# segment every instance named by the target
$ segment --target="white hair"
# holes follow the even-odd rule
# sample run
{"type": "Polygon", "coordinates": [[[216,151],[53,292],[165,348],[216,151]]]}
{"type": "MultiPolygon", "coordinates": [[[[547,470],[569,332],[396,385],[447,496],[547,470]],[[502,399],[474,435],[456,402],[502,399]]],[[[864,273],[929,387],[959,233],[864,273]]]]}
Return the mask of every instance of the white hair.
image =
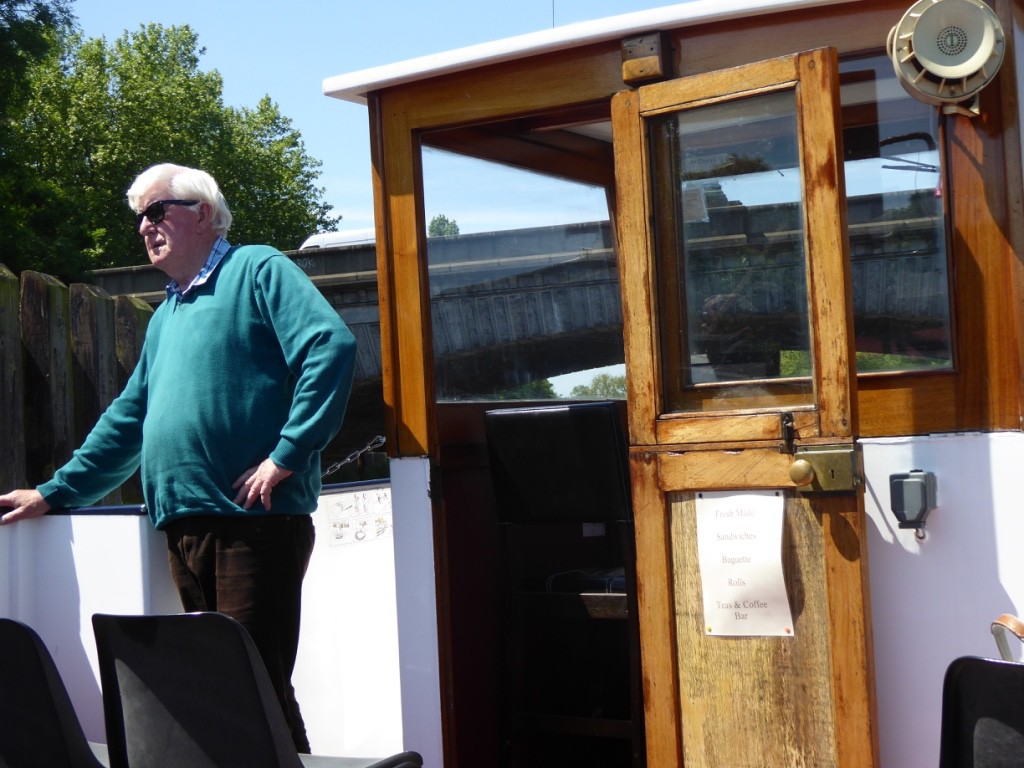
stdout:
{"type": "Polygon", "coordinates": [[[128,203],[134,211],[139,212],[142,198],[157,184],[166,183],[171,194],[177,199],[195,199],[209,204],[212,208],[212,225],[217,234],[225,237],[232,222],[232,216],[225,199],[213,177],[204,171],[170,163],[164,163],[151,166],[136,177],[127,192],[128,203]]]}

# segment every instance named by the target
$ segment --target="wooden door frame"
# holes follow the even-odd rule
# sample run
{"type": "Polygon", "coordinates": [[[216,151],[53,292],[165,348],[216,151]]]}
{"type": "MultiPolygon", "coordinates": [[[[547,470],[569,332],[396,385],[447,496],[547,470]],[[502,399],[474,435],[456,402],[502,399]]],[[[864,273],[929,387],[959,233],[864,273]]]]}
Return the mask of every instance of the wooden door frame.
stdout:
{"type": "MultiPolygon", "coordinates": [[[[653,206],[647,184],[635,180],[649,178],[649,160],[633,155],[644,139],[642,121],[650,114],[663,112],[662,104],[680,89],[687,92],[687,104],[703,105],[719,95],[735,98],[789,88],[795,90],[802,137],[810,124],[826,126],[832,141],[801,141],[802,165],[815,173],[805,177],[804,196],[805,219],[804,248],[808,262],[808,284],[815,293],[810,319],[812,328],[841,328],[840,336],[813,332],[811,351],[815,364],[816,418],[798,417],[797,437],[805,443],[820,438],[830,441],[852,438],[856,421],[855,374],[851,343],[853,322],[845,206],[836,207],[836,191],[844,188],[844,170],[837,144],[841,135],[837,54],[834,49],[821,49],[695,76],[617,94],[612,103],[617,171],[618,216],[628,369],[642,374],[631,378],[629,391],[631,440],[637,445],[654,445],[723,442],[723,431],[737,420],[707,413],[665,413],[661,401],[661,372],[657,334],[651,334],[650,318],[657,318],[657,278],[652,264],[627,254],[654,252],[653,234],[648,213],[653,206]]],[[[736,442],[779,440],[779,423],[776,416],[746,415],[734,433],[736,442]]]]}
{"type": "MultiPolygon", "coordinates": [[[[805,411],[797,424],[797,443],[852,443],[857,426],[850,271],[844,207],[835,203],[843,188],[837,54],[833,48],[814,51],[616,94],[612,109],[616,159],[617,214],[627,367],[636,374],[628,379],[629,420],[638,560],[638,595],[644,667],[648,753],[652,766],[682,765],[684,754],[681,679],[684,675],[676,630],[677,598],[673,582],[674,555],[668,499],[673,490],[757,487],[796,488],[788,473],[793,456],[779,451],[779,418],[772,415],[664,414],[657,320],[659,315],[653,249],[649,160],[643,148],[645,114],[657,114],[673,94],[685,92],[695,105],[705,103],[714,94],[755,94],[786,86],[796,88],[800,122],[825,126],[821,133],[832,141],[801,142],[802,164],[815,170],[809,184],[805,176],[806,248],[812,304],[812,352],[816,361],[814,419],[805,411]],[[645,110],[645,96],[659,106],[645,110]],[[814,258],[823,248],[828,258],[814,258]],[[739,424],[735,430],[720,425],[739,424]]],[[[878,765],[869,602],[861,493],[856,493],[852,510],[850,497],[817,499],[813,505],[822,528],[835,723],[864,722],[865,728],[835,728],[835,752],[842,766],[878,765]]]]}

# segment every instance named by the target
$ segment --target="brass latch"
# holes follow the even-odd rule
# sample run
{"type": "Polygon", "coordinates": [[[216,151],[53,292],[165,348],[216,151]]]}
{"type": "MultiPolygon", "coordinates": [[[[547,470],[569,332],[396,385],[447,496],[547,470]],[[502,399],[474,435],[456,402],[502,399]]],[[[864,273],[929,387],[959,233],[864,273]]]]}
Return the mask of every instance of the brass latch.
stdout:
{"type": "Polygon", "coordinates": [[[790,477],[800,492],[852,492],[861,481],[861,476],[858,453],[855,445],[808,446],[796,449],[790,471],[790,477]]]}

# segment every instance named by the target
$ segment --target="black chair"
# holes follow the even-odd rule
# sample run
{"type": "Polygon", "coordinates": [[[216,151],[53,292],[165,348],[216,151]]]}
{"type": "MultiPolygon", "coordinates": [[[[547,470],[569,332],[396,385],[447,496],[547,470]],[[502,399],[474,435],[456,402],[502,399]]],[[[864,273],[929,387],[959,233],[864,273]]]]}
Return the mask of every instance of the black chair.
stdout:
{"type": "Polygon", "coordinates": [[[9,618],[0,618],[0,768],[102,768],[105,749],[100,745],[90,745],[84,734],[65,687],[48,650],[36,632],[27,625],[9,618]]]}
{"type": "Polygon", "coordinates": [[[635,581],[635,551],[626,442],[621,403],[601,402],[490,410],[484,416],[497,517],[503,542],[507,580],[506,719],[506,760],[512,767],[577,764],[639,767],[645,764],[643,707],[635,581]]]}
{"type": "Polygon", "coordinates": [[[948,667],[944,679],[942,709],[940,768],[1024,768],[1024,664],[999,660],[967,656],[955,659],[948,667]]]}
{"type": "Polygon", "coordinates": [[[295,750],[284,716],[262,661],[248,632],[235,620],[218,613],[195,613],[167,616],[133,616],[93,615],[93,624],[96,637],[110,760],[112,768],[263,768],[301,768],[305,765],[326,768],[417,768],[423,764],[419,754],[407,752],[384,759],[301,756],[295,750]]]}

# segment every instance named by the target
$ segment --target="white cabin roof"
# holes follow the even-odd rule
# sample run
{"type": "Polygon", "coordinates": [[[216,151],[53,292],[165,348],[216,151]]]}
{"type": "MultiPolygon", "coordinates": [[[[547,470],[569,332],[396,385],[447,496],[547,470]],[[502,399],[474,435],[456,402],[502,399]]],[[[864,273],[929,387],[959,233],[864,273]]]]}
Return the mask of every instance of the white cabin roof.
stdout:
{"type": "Polygon", "coordinates": [[[323,94],[355,103],[365,103],[367,94],[376,90],[519,58],[637,35],[653,30],[678,28],[748,16],[763,15],[808,7],[816,7],[852,2],[857,0],[693,0],[683,3],[562,26],[492,42],[470,46],[326,78],[323,82],[323,94]]]}

